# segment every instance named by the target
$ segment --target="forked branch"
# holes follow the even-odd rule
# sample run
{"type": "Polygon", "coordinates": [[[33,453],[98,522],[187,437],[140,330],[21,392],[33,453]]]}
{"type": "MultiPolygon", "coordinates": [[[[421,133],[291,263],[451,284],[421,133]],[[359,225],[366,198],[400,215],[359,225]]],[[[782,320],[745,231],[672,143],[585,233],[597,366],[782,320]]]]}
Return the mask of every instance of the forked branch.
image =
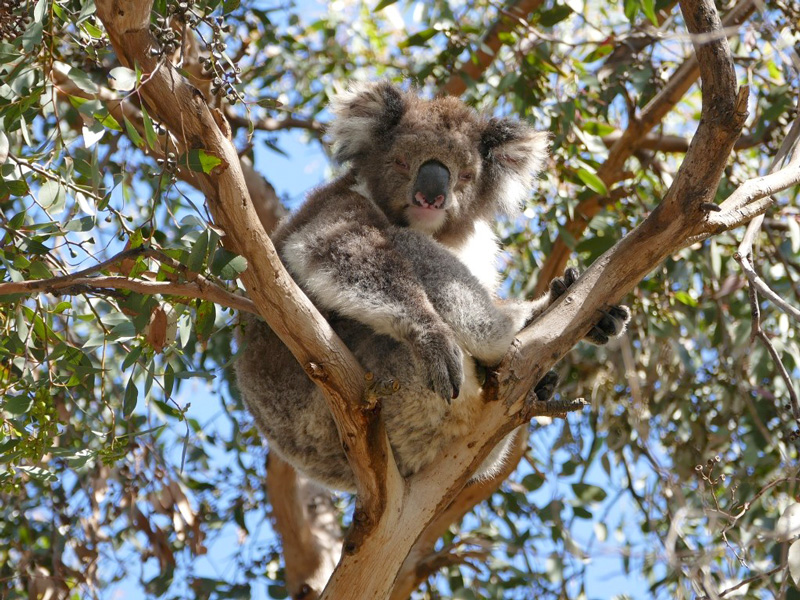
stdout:
{"type": "Polygon", "coordinates": [[[384,504],[387,482],[399,480],[382,426],[374,411],[362,411],[359,404],[364,392],[364,373],[360,366],[326,321],[286,272],[250,201],[238,154],[230,138],[230,129],[219,111],[210,109],[202,93],[194,87],[165,59],[160,59],[158,45],[149,30],[152,1],[118,0],[97,1],[97,13],[105,27],[118,58],[124,66],[140,68],[145,75],[138,92],[151,111],[187,149],[200,148],[222,160],[221,165],[208,175],[197,173],[198,185],[204,194],[215,221],[227,234],[222,240],[231,250],[245,257],[249,265],[241,278],[259,312],[320,387],[334,417],[341,439],[348,440],[347,457],[356,476],[362,508],[370,521],[378,518],[384,504]]]}

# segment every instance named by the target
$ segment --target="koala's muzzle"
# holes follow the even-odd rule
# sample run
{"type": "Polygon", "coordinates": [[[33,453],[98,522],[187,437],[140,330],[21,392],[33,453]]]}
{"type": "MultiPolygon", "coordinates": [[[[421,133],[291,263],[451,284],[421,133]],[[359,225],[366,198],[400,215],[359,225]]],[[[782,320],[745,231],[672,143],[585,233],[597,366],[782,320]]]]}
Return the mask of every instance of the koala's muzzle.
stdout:
{"type": "Polygon", "coordinates": [[[435,160],[429,160],[422,165],[419,170],[414,184],[413,193],[413,201],[415,205],[425,208],[433,208],[440,209],[445,207],[449,188],[450,172],[443,164],[435,160]]]}

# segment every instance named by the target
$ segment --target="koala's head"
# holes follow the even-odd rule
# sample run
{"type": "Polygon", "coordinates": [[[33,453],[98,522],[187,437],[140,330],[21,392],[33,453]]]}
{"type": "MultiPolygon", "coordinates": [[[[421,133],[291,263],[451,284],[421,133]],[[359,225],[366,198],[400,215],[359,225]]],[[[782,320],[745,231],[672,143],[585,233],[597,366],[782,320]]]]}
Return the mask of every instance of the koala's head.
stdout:
{"type": "Polygon", "coordinates": [[[459,100],[449,97],[425,100],[385,82],[355,84],[348,92],[333,98],[332,108],[335,118],[330,128],[336,160],[350,165],[372,199],[395,225],[411,227],[438,237],[458,236],[480,218],[490,218],[499,213],[513,214],[519,207],[532,186],[534,178],[547,155],[548,135],[516,120],[503,118],[485,118],[459,100]]]}

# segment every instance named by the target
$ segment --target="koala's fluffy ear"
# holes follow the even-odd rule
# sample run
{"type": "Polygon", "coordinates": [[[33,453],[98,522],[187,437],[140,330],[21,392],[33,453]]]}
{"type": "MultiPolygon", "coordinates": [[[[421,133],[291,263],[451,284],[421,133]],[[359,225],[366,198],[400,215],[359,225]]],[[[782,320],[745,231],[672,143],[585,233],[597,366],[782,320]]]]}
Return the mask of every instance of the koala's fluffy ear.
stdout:
{"type": "Polygon", "coordinates": [[[353,83],[347,91],[336,96],[331,100],[331,109],[335,117],[329,130],[333,143],[334,156],[338,162],[344,163],[371,151],[373,146],[393,130],[401,119],[407,108],[407,101],[403,92],[389,82],[353,83]]]}
{"type": "Polygon", "coordinates": [[[480,149],[485,164],[491,172],[491,179],[495,188],[499,205],[505,212],[512,214],[516,212],[531,188],[536,175],[541,169],[548,155],[549,137],[547,132],[537,131],[522,122],[507,118],[492,118],[486,124],[481,136],[480,149]]]}

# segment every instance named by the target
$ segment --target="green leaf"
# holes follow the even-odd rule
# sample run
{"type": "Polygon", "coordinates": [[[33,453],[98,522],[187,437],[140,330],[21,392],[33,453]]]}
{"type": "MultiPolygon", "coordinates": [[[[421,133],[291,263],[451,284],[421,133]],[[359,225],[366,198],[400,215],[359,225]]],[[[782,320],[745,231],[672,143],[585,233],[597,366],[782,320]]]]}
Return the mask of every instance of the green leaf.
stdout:
{"type": "Polygon", "coordinates": [[[132,374],[127,383],[124,394],[124,398],[122,411],[125,418],[129,417],[136,407],[138,400],[138,389],[134,382],[134,376],[132,374]]]}
{"type": "Polygon", "coordinates": [[[202,271],[207,257],[210,238],[210,233],[208,229],[200,234],[191,249],[189,257],[187,261],[187,267],[192,271],[198,273],[202,271]]]}
{"type": "Polygon", "coordinates": [[[6,401],[3,407],[6,412],[13,416],[20,416],[29,412],[33,406],[34,400],[34,396],[23,395],[12,397],[6,401]]]}
{"type": "Polygon", "coordinates": [[[584,58],[584,62],[589,63],[599,60],[609,55],[614,50],[614,46],[610,44],[604,44],[597,47],[584,58]]]}
{"type": "Polygon", "coordinates": [[[570,16],[574,11],[567,5],[557,5],[549,11],[542,12],[539,17],[539,24],[545,27],[551,27],[564,20],[570,16]]]}
{"type": "Polygon", "coordinates": [[[586,186],[599,195],[603,195],[604,196],[608,194],[608,190],[604,182],[594,173],[585,168],[581,168],[576,172],[579,178],[586,186]]]}
{"type": "Polygon", "coordinates": [[[640,9],[640,0],[624,0],[624,13],[627,19],[632,23],[633,23],[640,9]]]}
{"type": "Polygon", "coordinates": [[[207,341],[213,329],[216,315],[216,309],[214,303],[202,301],[197,311],[195,331],[198,339],[202,342],[207,341]]]}
{"type": "Polygon", "coordinates": [[[600,136],[605,136],[615,132],[616,128],[608,124],[597,121],[585,121],[581,127],[582,130],[593,135],[600,136]]]}
{"type": "Polygon", "coordinates": [[[48,4],[47,0],[38,0],[34,8],[34,23],[41,24],[44,18],[48,4]]]}
{"type": "Polygon", "coordinates": [[[126,67],[120,66],[110,70],[109,75],[111,79],[111,87],[116,90],[123,91],[129,91],[135,88],[137,81],[137,77],[135,71],[126,67]]]}
{"type": "Polygon", "coordinates": [[[130,351],[125,358],[122,363],[121,368],[123,372],[127,371],[139,358],[142,354],[143,348],[142,346],[137,346],[130,351]]]}
{"type": "Polygon", "coordinates": [[[151,120],[144,106],[141,106],[141,111],[144,131],[147,144],[151,149],[158,149],[158,138],[151,120]]]}
{"type": "Polygon", "coordinates": [[[239,8],[240,4],[240,0],[223,0],[223,13],[228,14],[234,11],[239,8]]]}
{"type": "Polygon", "coordinates": [[[378,5],[374,8],[374,12],[377,12],[397,2],[397,0],[381,0],[378,5]]]}
{"type": "Polygon", "coordinates": [[[583,483],[572,484],[572,488],[577,498],[586,503],[591,502],[601,502],[606,498],[607,494],[602,488],[594,485],[583,483]]]}
{"type": "Polygon", "coordinates": [[[103,39],[104,35],[101,29],[89,22],[83,22],[82,26],[85,32],[91,37],[95,39],[103,39]]]}
{"type": "Polygon", "coordinates": [[[655,0],[642,0],[642,4],[641,4],[643,11],[652,24],[657,27],[659,26],[658,20],[655,11],[655,0]]]}
{"type": "Polygon", "coordinates": [[[698,301],[691,297],[687,292],[683,291],[676,291],[674,294],[675,299],[683,304],[688,306],[695,307],[698,305],[698,301]]]}
{"type": "Polygon", "coordinates": [[[532,473],[527,475],[523,478],[521,482],[524,487],[529,491],[534,491],[540,488],[544,483],[544,478],[540,475],[536,473],[532,473]]]}
{"type": "Polygon", "coordinates": [[[95,94],[98,90],[98,86],[92,80],[89,75],[76,67],[72,67],[68,73],[68,77],[76,84],[79,89],[89,94],[95,94]]]}
{"type": "Polygon", "coordinates": [[[52,273],[43,261],[39,260],[34,260],[31,264],[28,271],[29,275],[32,279],[48,279],[54,276],[52,273]]]}
{"type": "Polygon", "coordinates": [[[197,172],[210,173],[223,162],[220,158],[201,149],[192,149],[179,161],[185,164],[193,171],[197,172]]]}
{"type": "Polygon", "coordinates": [[[183,420],[183,413],[172,405],[166,402],[158,400],[153,400],[153,402],[163,414],[167,415],[166,416],[178,419],[183,420]]]}
{"type": "Polygon", "coordinates": [[[211,273],[223,279],[230,280],[234,279],[247,269],[247,262],[245,258],[235,254],[223,248],[218,248],[214,254],[210,267],[211,273]]]}
{"type": "Polygon", "coordinates": [[[52,180],[48,180],[40,188],[38,196],[39,203],[43,209],[52,214],[57,214],[64,208],[66,199],[66,190],[60,182],[52,180]]]}
{"type": "Polygon", "coordinates": [[[163,379],[164,395],[167,399],[171,397],[173,389],[174,389],[175,375],[174,371],[171,365],[167,364],[164,372],[163,379]]]}
{"type": "Polygon", "coordinates": [[[128,136],[134,144],[136,146],[140,148],[144,147],[144,141],[138,132],[128,119],[124,116],[124,123],[126,131],[128,136]]]}
{"type": "Polygon", "coordinates": [[[399,47],[403,49],[408,47],[424,45],[439,32],[433,28],[429,28],[411,36],[399,44],[399,47]]]}
{"type": "Polygon", "coordinates": [[[17,231],[24,223],[27,212],[26,210],[22,210],[11,218],[8,223],[9,229],[12,231],[17,231]]]}
{"type": "Polygon", "coordinates": [[[9,155],[10,144],[8,138],[4,132],[0,129],[0,165],[4,165],[9,155]]]}
{"type": "Polygon", "coordinates": [[[29,187],[26,181],[22,180],[0,180],[0,197],[6,194],[13,196],[20,197],[29,193],[29,187]]]}
{"type": "Polygon", "coordinates": [[[96,218],[93,216],[86,216],[68,221],[64,228],[67,231],[72,231],[83,232],[88,231],[94,228],[96,224],[96,218]]]}

